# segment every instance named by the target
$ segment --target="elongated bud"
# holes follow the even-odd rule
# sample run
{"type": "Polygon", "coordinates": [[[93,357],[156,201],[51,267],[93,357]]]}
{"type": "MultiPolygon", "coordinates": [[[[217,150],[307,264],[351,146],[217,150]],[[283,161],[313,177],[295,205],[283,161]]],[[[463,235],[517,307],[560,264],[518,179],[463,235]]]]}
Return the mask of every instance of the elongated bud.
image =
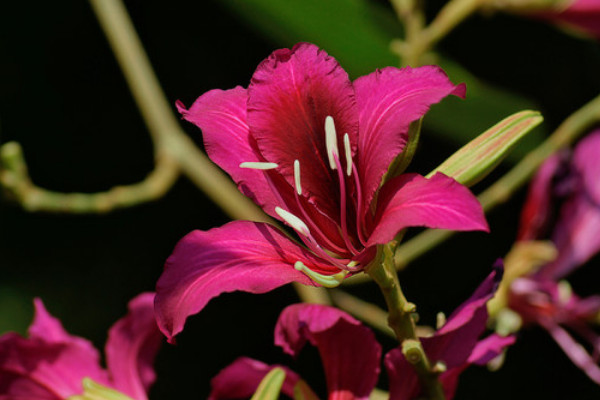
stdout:
{"type": "Polygon", "coordinates": [[[252,395],[251,400],[278,400],[282,386],[286,375],[284,370],[280,367],[276,367],[271,370],[262,380],[253,396],[252,395]]]}
{"type": "Polygon", "coordinates": [[[511,115],[489,129],[465,145],[430,173],[427,178],[438,172],[444,173],[466,186],[471,186],[481,180],[497,166],[524,136],[543,121],[543,117],[536,111],[527,110],[511,115]]]}

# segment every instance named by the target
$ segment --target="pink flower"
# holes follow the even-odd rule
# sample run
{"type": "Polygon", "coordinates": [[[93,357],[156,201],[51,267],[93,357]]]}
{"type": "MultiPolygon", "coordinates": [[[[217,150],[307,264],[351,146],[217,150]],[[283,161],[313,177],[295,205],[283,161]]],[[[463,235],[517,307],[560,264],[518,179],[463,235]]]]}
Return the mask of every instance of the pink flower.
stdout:
{"type": "MultiPolygon", "coordinates": [[[[329,399],[368,399],[377,381],[380,369],[381,346],[376,342],[372,332],[346,313],[332,307],[320,305],[297,304],[288,307],[282,312],[275,330],[275,343],[287,353],[296,357],[307,341],[318,348],[326,377],[329,399]]],[[[500,354],[503,348],[513,343],[514,337],[504,338],[494,334],[479,340],[485,329],[487,318],[486,303],[493,295],[502,274],[499,266],[482,284],[471,297],[454,312],[443,327],[431,337],[421,339],[429,358],[434,362],[443,362],[448,369],[440,377],[448,398],[452,398],[460,373],[471,364],[483,364],[500,354]]],[[[275,367],[243,356],[221,371],[212,381],[211,400],[246,398],[250,397],[266,374],[275,367]]],[[[390,400],[415,400],[420,395],[420,384],[412,366],[405,359],[398,347],[384,357],[390,383],[390,400]]],[[[313,394],[299,375],[285,367],[286,379],[281,392],[291,397],[296,385],[313,394]]]]}
{"type": "Polygon", "coordinates": [[[575,148],[571,157],[567,152],[550,157],[540,169],[532,181],[521,219],[519,240],[539,240],[549,235],[557,250],[557,257],[534,272],[513,281],[510,286],[508,304],[510,308],[518,313],[525,324],[538,324],[547,330],[574,363],[579,367],[595,382],[600,384],[600,369],[597,364],[597,356],[600,352],[600,337],[588,326],[600,314],[600,296],[593,296],[583,299],[574,294],[566,282],[560,280],[584,264],[600,250],[600,156],[600,129],[585,137],[575,148]],[[592,356],[568,332],[573,331],[593,349],[592,356]],[[551,217],[555,214],[559,215],[556,220],[551,217]]]}
{"type": "MultiPolygon", "coordinates": [[[[421,339],[425,351],[428,357],[433,363],[441,362],[445,371],[440,374],[439,378],[444,390],[446,399],[451,400],[454,396],[460,374],[470,365],[484,365],[502,353],[503,349],[512,344],[515,340],[514,336],[503,337],[496,334],[492,334],[484,338],[480,339],[486,328],[488,316],[486,304],[494,295],[502,277],[502,264],[498,262],[493,271],[476,290],[473,295],[453,312],[446,322],[433,336],[421,339]]],[[[411,400],[419,398],[421,390],[416,373],[402,354],[401,348],[397,348],[389,352],[384,359],[390,380],[390,400],[411,400]]]]}
{"type": "Polygon", "coordinates": [[[595,37],[596,39],[600,39],[600,0],[571,0],[567,6],[560,10],[556,11],[541,12],[538,16],[542,18],[571,28],[580,31],[585,34],[595,37]]]}
{"type": "Polygon", "coordinates": [[[597,130],[586,137],[576,146],[571,157],[567,153],[558,154],[548,159],[543,165],[532,181],[526,202],[522,214],[518,240],[539,240],[549,235],[558,251],[558,257],[552,262],[540,268],[536,276],[556,280],[564,277],[587,261],[600,250],[600,182],[598,178],[600,174],[600,130],[597,130]],[[552,215],[558,213],[556,221],[552,221],[552,215]]]}
{"type": "Polygon", "coordinates": [[[89,378],[97,383],[116,390],[135,400],[146,400],[148,389],[155,379],[152,363],[161,343],[161,335],[156,326],[153,313],[153,293],[143,293],[129,302],[129,314],[116,322],[110,329],[105,349],[107,370],[101,367],[99,353],[87,339],[68,334],[59,321],[48,313],[40,299],[35,300],[35,317],[28,331],[30,337],[24,338],[15,333],[8,333],[0,336],[0,390],[3,394],[0,398],[8,400],[62,400],[83,392],[82,382],[83,378],[89,378]]]}
{"type": "Polygon", "coordinates": [[[518,278],[512,284],[510,290],[509,307],[518,313],[525,325],[536,324],[546,329],[572,362],[585,372],[594,382],[600,384],[600,368],[597,364],[600,351],[600,336],[589,326],[590,322],[596,320],[600,310],[600,296],[592,296],[582,299],[572,292],[565,282],[558,283],[554,281],[528,278],[518,278]],[[574,332],[583,340],[587,342],[593,350],[592,356],[570,335],[569,330],[574,332]]]}
{"type": "Polygon", "coordinates": [[[194,231],[181,240],[168,260],[157,285],[156,311],[160,329],[171,339],[182,330],[186,317],[200,311],[210,299],[224,292],[239,290],[255,293],[263,293],[293,281],[309,285],[315,284],[307,275],[324,285],[336,285],[346,274],[361,271],[374,258],[376,245],[389,242],[402,229],[415,226],[461,230],[488,230],[481,207],[470,191],[450,178],[438,173],[430,179],[414,174],[404,174],[388,180],[380,187],[390,164],[402,153],[407,143],[410,123],[421,118],[432,104],[451,94],[464,96],[464,85],[454,86],[438,67],[385,68],[351,82],[337,61],[313,45],[302,43],[291,49],[277,50],[257,67],[248,89],[212,90],[199,97],[189,110],[178,104],[183,117],[201,128],[207,153],[211,159],[229,173],[243,193],[250,197],[270,215],[293,228],[303,243],[303,247],[269,224],[236,221],[207,232],[194,231]]]}
{"type": "MultiPolygon", "coordinates": [[[[307,341],[318,348],[326,377],[329,399],[368,399],[377,381],[380,370],[381,347],[377,342],[372,331],[344,312],[330,306],[303,304],[298,304],[286,307],[278,319],[275,330],[275,344],[281,347],[285,353],[296,357],[307,341]]],[[[275,365],[268,365],[256,360],[243,357],[221,371],[211,382],[212,390],[209,399],[213,400],[251,397],[262,379],[275,365]]],[[[296,373],[284,367],[287,375],[282,389],[283,394],[293,397],[294,387],[301,379],[296,373]]],[[[313,392],[306,384],[304,389],[313,392]]]]}

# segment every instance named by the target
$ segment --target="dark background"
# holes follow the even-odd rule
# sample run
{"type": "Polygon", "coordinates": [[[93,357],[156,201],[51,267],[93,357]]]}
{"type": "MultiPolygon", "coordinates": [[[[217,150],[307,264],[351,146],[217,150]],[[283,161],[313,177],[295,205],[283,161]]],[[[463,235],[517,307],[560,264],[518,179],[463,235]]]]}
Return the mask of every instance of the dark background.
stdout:
{"type": "MultiPolygon", "coordinates": [[[[116,63],[88,3],[80,1],[40,2],[3,2],[0,6],[0,142],[16,140],[22,144],[31,176],[37,185],[59,191],[93,192],[141,180],[152,168],[152,148],[149,137],[116,63]]],[[[70,332],[90,339],[101,349],[107,328],[125,313],[126,301],[142,291],[153,290],[164,261],[179,238],[193,229],[209,229],[227,222],[228,218],[184,177],[162,200],[105,215],[56,215],[26,212],[6,199],[0,200],[0,331],[15,330],[24,332],[32,316],[31,298],[39,295],[70,332]]],[[[506,16],[476,17],[459,27],[440,46],[440,50],[455,59],[478,76],[533,99],[544,114],[548,131],[600,91],[600,48],[596,43],[571,37],[543,23],[506,16]]],[[[217,1],[161,1],[137,0],[125,2],[171,104],[180,98],[187,105],[206,90],[247,84],[257,64],[282,44],[257,33],[217,1]]],[[[214,299],[202,313],[190,319],[176,346],[165,345],[156,362],[158,379],[150,395],[151,399],[206,398],[211,377],[238,356],[247,355],[271,363],[285,363],[298,370],[324,397],[324,379],[316,351],[308,349],[295,362],[273,346],[272,328],[282,307],[298,300],[290,286],[264,295],[230,294],[214,299]]],[[[507,252],[513,241],[524,191],[520,192],[507,204],[490,214],[491,235],[472,233],[460,235],[413,264],[401,277],[408,298],[418,304],[422,321],[432,324],[438,310],[448,313],[472,292],[489,270],[494,260],[507,252]]],[[[504,368],[493,374],[473,367],[463,375],[457,399],[545,398],[550,399],[598,399],[600,389],[572,364],[541,329],[526,330],[509,352],[504,368]]],[[[457,145],[425,133],[412,170],[424,173],[442,161],[457,145]]],[[[573,276],[572,283],[583,296],[597,291],[599,258],[573,276]]],[[[352,292],[382,304],[378,291],[372,286],[352,288],[352,292]]],[[[200,144],[200,131],[184,122],[183,128],[200,144]]],[[[432,1],[428,10],[432,14],[443,3],[432,1]]],[[[394,344],[390,339],[380,338],[387,350],[394,344]]],[[[503,166],[488,182],[507,168],[503,166]]]]}

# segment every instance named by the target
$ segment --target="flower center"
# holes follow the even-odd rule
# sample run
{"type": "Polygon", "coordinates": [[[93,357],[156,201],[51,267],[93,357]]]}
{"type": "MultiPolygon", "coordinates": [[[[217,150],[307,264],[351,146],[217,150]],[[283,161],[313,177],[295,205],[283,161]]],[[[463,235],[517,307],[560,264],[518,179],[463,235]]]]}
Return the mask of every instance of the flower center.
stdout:
{"type": "MultiPolygon", "coordinates": [[[[329,166],[332,171],[337,171],[340,197],[339,201],[340,209],[340,234],[344,241],[345,249],[331,241],[309,214],[306,210],[300,197],[303,193],[301,178],[301,165],[298,159],[294,160],[294,195],[297,208],[302,215],[296,215],[283,208],[286,204],[269,175],[268,170],[276,169],[279,164],[271,162],[242,162],[239,167],[265,171],[265,176],[272,190],[282,207],[276,207],[275,212],[285,223],[296,231],[303,242],[315,255],[330,262],[341,270],[350,271],[355,271],[361,268],[356,261],[340,257],[336,254],[351,253],[354,257],[361,252],[354,244],[348,230],[348,200],[353,201],[353,205],[356,211],[356,221],[357,240],[363,248],[365,243],[360,216],[362,211],[361,206],[361,188],[356,167],[352,159],[352,153],[349,135],[345,132],[343,139],[346,168],[341,165],[337,134],[333,117],[327,116],[325,120],[325,144],[329,166]],[[354,173],[356,196],[349,196],[346,188],[347,184],[346,177],[351,177],[354,173]],[[327,248],[334,252],[334,256],[320,245],[311,232],[311,230],[317,233],[319,237],[327,248]]],[[[319,280],[314,277],[316,273],[308,269],[302,262],[298,261],[295,268],[303,271],[312,278],[323,285],[333,278],[327,278],[319,280]]],[[[337,277],[334,282],[344,277],[337,277]]]]}

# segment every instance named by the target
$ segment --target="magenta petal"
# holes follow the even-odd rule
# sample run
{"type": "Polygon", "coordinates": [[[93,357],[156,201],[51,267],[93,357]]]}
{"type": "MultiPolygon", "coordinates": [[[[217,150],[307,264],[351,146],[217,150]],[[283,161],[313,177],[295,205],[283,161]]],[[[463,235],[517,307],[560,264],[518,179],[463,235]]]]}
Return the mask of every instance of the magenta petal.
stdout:
{"type": "Polygon", "coordinates": [[[178,101],[177,106],[184,119],[197,125],[202,131],[206,151],[210,158],[231,176],[242,192],[264,208],[269,214],[274,215],[273,209],[278,203],[266,179],[263,171],[239,167],[242,162],[259,162],[264,161],[256,148],[256,144],[250,134],[246,119],[247,90],[239,86],[229,90],[212,90],[200,96],[188,110],[178,101]]]}
{"type": "Polygon", "coordinates": [[[418,378],[411,365],[405,359],[400,348],[395,348],[388,352],[384,358],[384,362],[389,378],[389,400],[412,400],[416,398],[420,392],[420,386],[418,378]]]}
{"type": "Polygon", "coordinates": [[[107,374],[100,366],[100,357],[98,352],[91,343],[80,337],[69,335],[62,327],[59,321],[50,315],[45,309],[41,300],[35,299],[36,314],[30,330],[30,338],[26,339],[16,334],[10,333],[3,335],[0,339],[0,388],[8,390],[9,398],[21,399],[34,398],[38,394],[40,399],[63,399],[82,392],[82,379],[87,376],[104,385],[109,385],[107,374]],[[48,333],[47,338],[43,334],[45,328],[48,333]]]}
{"type": "Polygon", "coordinates": [[[292,266],[299,260],[309,267],[315,266],[319,261],[313,257],[304,249],[290,240],[277,229],[267,224],[242,221],[234,221],[223,226],[206,231],[193,231],[180,240],[166,263],[164,271],[157,283],[155,310],[159,327],[170,341],[182,330],[187,317],[199,312],[209,300],[224,292],[243,291],[253,293],[264,293],[293,281],[313,286],[312,281],[292,266]]]}
{"type": "Polygon", "coordinates": [[[105,347],[106,361],[114,388],[136,400],[146,400],[149,388],[156,378],[153,367],[154,359],[162,342],[163,338],[156,324],[154,313],[154,293],[142,293],[129,302],[129,313],[114,324],[109,331],[107,342],[105,347]]]}
{"type": "Polygon", "coordinates": [[[404,174],[387,182],[380,191],[374,229],[368,240],[367,246],[388,243],[402,229],[413,226],[457,230],[479,230],[488,231],[488,226],[481,206],[476,197],[465,187],[454,180],[442,174],[438,173],[429,179],[415,174],[404,174]]]}
{"type": "Polygon", "coordinates": [[[600,2],[597,0],[573,0],[562,12],[551,12],[541,13],[539,16],[544,19],[561,23],[565,25],[569,25],[594,37],[600,40],[600,2]]]}
{"type": "Polygon", "coordinates": [[[572,271],[586,262],[600,250],[600,205],[592,203],[586,195],[580,193],[567,201],[561,209],[558,222],[555,227],[552,239],[558,251],[558,258],[540,269],[537,274],[541,277],[553,279],[561,279],[572,271]]]}
{"type": "Polygon", "coordinates": [[[547,159],[542,165],[533,178],[530,184],[527,197],[521,213],[518,240],[533,240],[540,239],[543,235],[546,229],[552,213],[552,202],[554,178],[559,169],[563,165],[564,159],[563,154],[555,154],[547,159]]]}
{"type": "Polygon", "coordinates": [[[410,123],[421,118],[431,106],[450,94],[465,97],[465,84],[455,86],[438,66],[426,66],[418,68],[406,68],[400,69],[389,67],[359,78],[354,83],[359,113],[359,127],[358,161],[363,187],[364,202],[368,205],[381,182],[382,177],[395,157],[402,152],[407,142],[408,127],[410,123]]]}
{"type": "Polygon", "coordinates": [[[275,333],[275,344],[281,346],[286,353],[295,357],[307,341],[318,348],[324,367],[330,399],[367,399],[376,384],[380,369],[381,346],[377,342],[372,331],[347,314],[336,308],[321,305],[297,304],[288,307],[282,312],[276,326],[275,333]]]}
{"type": "Polygon", "coordinates": [[[274,52],[257,67],[248,90],[248,125],[262,155],[266,160],[279,164],[278,170],[286,179],[290,187],[294,187],[294,160],[299,158],[303,191],[314,204],[327,215],[337,217],[337,175],[329,168],[324,126],[327,115],[333,117],[336,127],[342,165],[346,165],[343,155],[343,134],[348,133],[354,150],[356,146],[358,131],[358,117],[352,85],[347,75],[334,58],[314,45],[302,42],[291,49],[281,49],[274,52]]]}
{"type": "Polygon", "coordinates": [[[574,364],[582,370],[591,380],[600,385],[600,368],[597,363],[597,357],[589,354],[582,345],[575,341],[571,335],[564,329],[557,324],[552,322],[545,322],[544,326],[574,364]]]}
{"type": "Polygon", "coordinates": [[[512,345],[516,341],[516,337],[514,335],[508,336],[501,336],[497,334],[492,334],[477,343],[472,352],[467,363],[483,366],[497,357],[508,347],[512,345]]]}
{"type": "Polygon", "coordinates": [[[246,399],[251,397],[266,374],[274,368],[279,367],[284,369],[286,374],[281,392],[289,397],[293,397],[293,393],[294,385],[301,379],[296,373],[288,368],[278,365],[269,365],[257,360],[245,357],[240,357],[231,364],[219,372],[211,381],[211,392],[209,396],[209,400],[241,399],[246,399]]]}
{"type": "MultiPolygon", "coordinates": [[[[575,170],[581,178],[582,182],[583,190],[588,197],[600,208],[600,156],[600,129],[589,134],[578,143],[573,153],[573,165],[575,170]]],[[[600,10],[600,3],[598,7],[600,10]]]]}
{"type": "Polygon", "coordinates": [[[468,300],[461,304],[448,318],[446,323],[436,333],[433,337],[423,339],[423,344],[427,353],[433,361],[442,360],[449,369],[458,366],[465,362],[470,356],[478,342],[478,339],[485,330],[488,317],[486,302],[492,298],[502,278],[503,268],[501,263],[496,263],[494,270],[482,283],[468,300]]]}

